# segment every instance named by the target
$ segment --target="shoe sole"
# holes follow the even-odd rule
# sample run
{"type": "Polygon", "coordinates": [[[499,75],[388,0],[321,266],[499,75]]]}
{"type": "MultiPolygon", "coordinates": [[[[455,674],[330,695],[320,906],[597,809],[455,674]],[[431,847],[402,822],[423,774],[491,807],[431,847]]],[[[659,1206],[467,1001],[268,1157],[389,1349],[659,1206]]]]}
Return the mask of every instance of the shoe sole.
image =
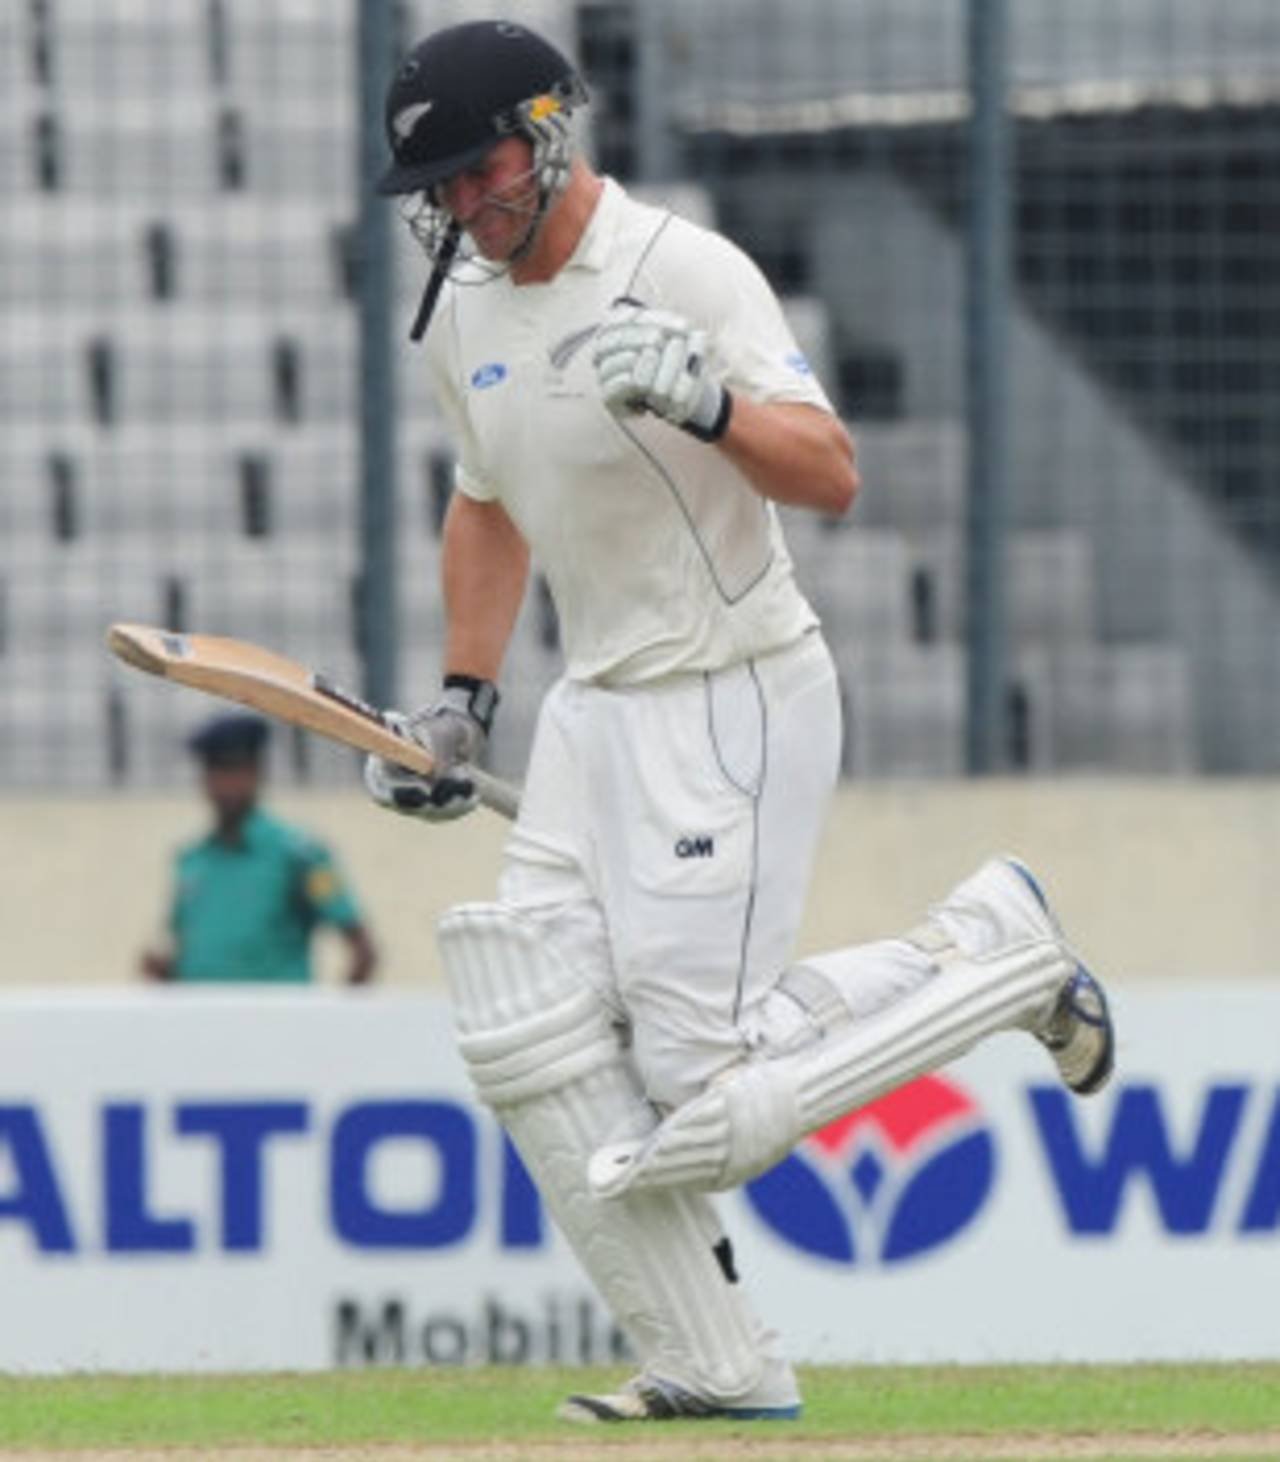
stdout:
{"type": "Polygon", "coordinates": [[[1078,1084],[1069,1085],[1069,1089],[1082,1096],[1095,1094],[1105,1086],[1113,1073],[1115,1061],[1115,1044],[1114,1025],[1106,992],[1101,984],[1082,963],[1077,962],[1077,974],[1073,979],[1069,997],[1078,981],[1086,981],[1096,995],[1100,1008],[1100,1014],[1096,1016],[1082,1009],[1072,1001],[1074,1016],[1087,1024],[1103,1030],[1105,1037],[1103,1047],[1097,1062],[1086,1078],[1078,1084]]]}
{"type": "MultiPolygon", "coordinates": [[[[1077,971],[1067,992],[1069,996],[1077,981],[1085,980],[1096,994],[1102,1013],[1095,1017],[1072,1002],[1073,1014],[1087,1024],[1104,1029],[1106,1038],[1098,1061],[1085,1080],[1077,1084],[1066,1083],[1075,1094],[1085,1096],[1095,1094],[1107,1083],[1114,1071],[1115,1057],[1114,1023],[1111,1016],[1109,1003],[1104,986],[1073,953],[1077,971]]],[[[1033,895],[1059,937],[1063,935],[1062,927],[1041,885],[1029,867],[1019,859],[1007,854],[1002,860],[1023,882],[1033,895]]]]}
{"type": "Polygon", "coordinates": [[[621,1424],[633,1422],[712,1420],[757,1421],[782,1421],[800,1419],[803,1411],[802,1403],[787,1407],[730,1408],[710,1407],[704,1411],[643,1416],[638,1417],[622,1413],[612,1408],[603,1398],[572,1394],[557,1408],[556,1415],[558,1419],[578,1424],[621,1424]]]}
{"type": "Polygon", "coordinates": [[[726,1409],[719,1414],[724,1418],[739,1420],[761,1420],[766,1421],[797,1420],[802,1416],[803,1406],[798,1404],[790,1407],[773,1407],[726,1409]]]}

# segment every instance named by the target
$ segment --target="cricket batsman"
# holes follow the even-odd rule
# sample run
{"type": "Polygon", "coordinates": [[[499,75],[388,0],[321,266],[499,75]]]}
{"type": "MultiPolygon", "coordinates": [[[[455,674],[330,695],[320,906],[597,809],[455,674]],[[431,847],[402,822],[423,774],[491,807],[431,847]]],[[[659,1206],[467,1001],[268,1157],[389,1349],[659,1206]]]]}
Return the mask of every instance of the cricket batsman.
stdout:
{"type": "Polygon", "coordinates": [[[453,819],[477,805],[465,768],[482,755],[499,703],[497,679],[534,556],[558,610],[567,665],[540,712],[519,818],[507,844],[496,902],[450,910],[438,931],[462,1051],[478,1092],[507,1128],[563,1233],[633,1344],[642,1368],[617,1394],[571,1396],[560,1413],[573,1420],[796,1417],[801,1406],[794,1372],[749,1305],[710,1195],[771,1167],[804,1135],[1003,1030],[1019,1029],[1046,1046],[1067,1086],[1087,1094],[1111,1074],[1114,1038],[1103,990],[1071,953],[1033,875],[1009,857],[990,860],[902,936],[793,963],[792,953],[823,816],[837,776],[841,730],[836,675],[816,617],[796,584],[773,504],[843,514],[859,489],[853,446],[757,267],[726,238],[638,201],[592,169],[574,145],[570,116],[587,98],[574,66],[544,38],[505,20],[440,29],[414,48],[390,84],[385,115],[393,159],[380,188],[398,196],[432,267],[415,327],[457,450],[456,486],[444,526],[445,665],[442,692],[402,722],[438,761],[431,781],[370,758],[365,782],[377,803],[413,817],[453,819]]]}

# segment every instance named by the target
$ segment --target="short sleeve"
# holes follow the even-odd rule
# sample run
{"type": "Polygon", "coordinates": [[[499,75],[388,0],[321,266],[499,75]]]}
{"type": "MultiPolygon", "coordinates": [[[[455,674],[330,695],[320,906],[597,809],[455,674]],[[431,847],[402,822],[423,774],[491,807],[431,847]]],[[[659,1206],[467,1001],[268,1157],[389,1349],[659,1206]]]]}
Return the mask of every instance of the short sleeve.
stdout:
{"type": "Polygon", "coordinates": [[[498,495],[497,488],[489,481],[484,470],[479,443],[471,426],[462,396],[460,354],[457,341],[456,304],[453,291],[450,287],[426,336],[428,362],[434,395],[444,416],[455,453],[454,483],[457,490],[478,501],[493,501],[498,495]]]}
{"type": "Polygon", "coordinates": [[[305,851],[302,860],[300,893],[309,917],[313,921],[349,928],[361,923],[360,912],[352,894],[329,851],[320,845],[313,845],[305,851]]]}
{"type": "Polygon", "coordinates": [[[171,881],[166,926],[171,936],[176,940],[180,938],[187,912],[190,908],[192,895],[198,879],[196,860],[198,855],[194,845],[184,845],[174,853],[171,868],[171,881]]]}
{"type": "Polygon", "coordinates": [[[712,365],[726,386],[760,402],[802,402],[834,414],[832,404],[799,347],[776,295],[756,264],[730,240],[682,220],[674,219],[653,248],[637,282],[639,297],[679,313],[699,324],[709,335],[712,365]]]}

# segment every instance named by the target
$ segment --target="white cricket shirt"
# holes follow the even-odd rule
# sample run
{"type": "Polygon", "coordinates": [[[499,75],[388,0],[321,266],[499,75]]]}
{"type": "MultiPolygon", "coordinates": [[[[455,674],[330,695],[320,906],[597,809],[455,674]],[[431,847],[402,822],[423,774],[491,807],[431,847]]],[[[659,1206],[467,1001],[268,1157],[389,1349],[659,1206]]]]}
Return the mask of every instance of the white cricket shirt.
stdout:
{"type": "Polygon", "coordinates": [[[710,370],[733,392],[758,401],[803,401],[830,411],[831,405],[797,347],[777,300],[757,267],[728,239],[628,197],[608,178],[595,211],[571,259],[551,282],[516,286],[507,275],[477,286],[450,282],[426,336],[432,376],[458,451],[457,487],[475,500],[499,500],[528,542],[556,603],[569,677],[611,685],[636,684],[674,673],[717,669],[791,644],[818,621],[797,587],[774,511],[723,453],[654,416],[614,417],[602,403],[592,361],[593,334],[614,299],[624,295],[678,313],[708,331],[710,370]]]}

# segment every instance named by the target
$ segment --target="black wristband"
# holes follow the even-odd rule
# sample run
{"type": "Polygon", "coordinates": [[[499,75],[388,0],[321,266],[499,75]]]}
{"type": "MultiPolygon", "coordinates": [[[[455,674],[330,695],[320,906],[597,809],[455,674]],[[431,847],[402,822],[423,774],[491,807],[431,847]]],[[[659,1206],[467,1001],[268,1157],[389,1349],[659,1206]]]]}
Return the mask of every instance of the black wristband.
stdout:
{"type": "Polygon", "coordinates": [[[496,685],[491,681],[462,673],[452,672],[444,676],[443,685],[445,689],[459,688],[468,692],[468,712],[488,737],[490,733],[500,699],[500,695],[496,685]]]}
{"type": "Polygon", "coordinates": [[[690,422],[683,423],[683,429],[704,443],[715,443],[723,437],[728,428],[732,413],[733,399],[729,389],[722,387],[719,408],[715,420],[709,428],[702,428],[690,422]]]}

